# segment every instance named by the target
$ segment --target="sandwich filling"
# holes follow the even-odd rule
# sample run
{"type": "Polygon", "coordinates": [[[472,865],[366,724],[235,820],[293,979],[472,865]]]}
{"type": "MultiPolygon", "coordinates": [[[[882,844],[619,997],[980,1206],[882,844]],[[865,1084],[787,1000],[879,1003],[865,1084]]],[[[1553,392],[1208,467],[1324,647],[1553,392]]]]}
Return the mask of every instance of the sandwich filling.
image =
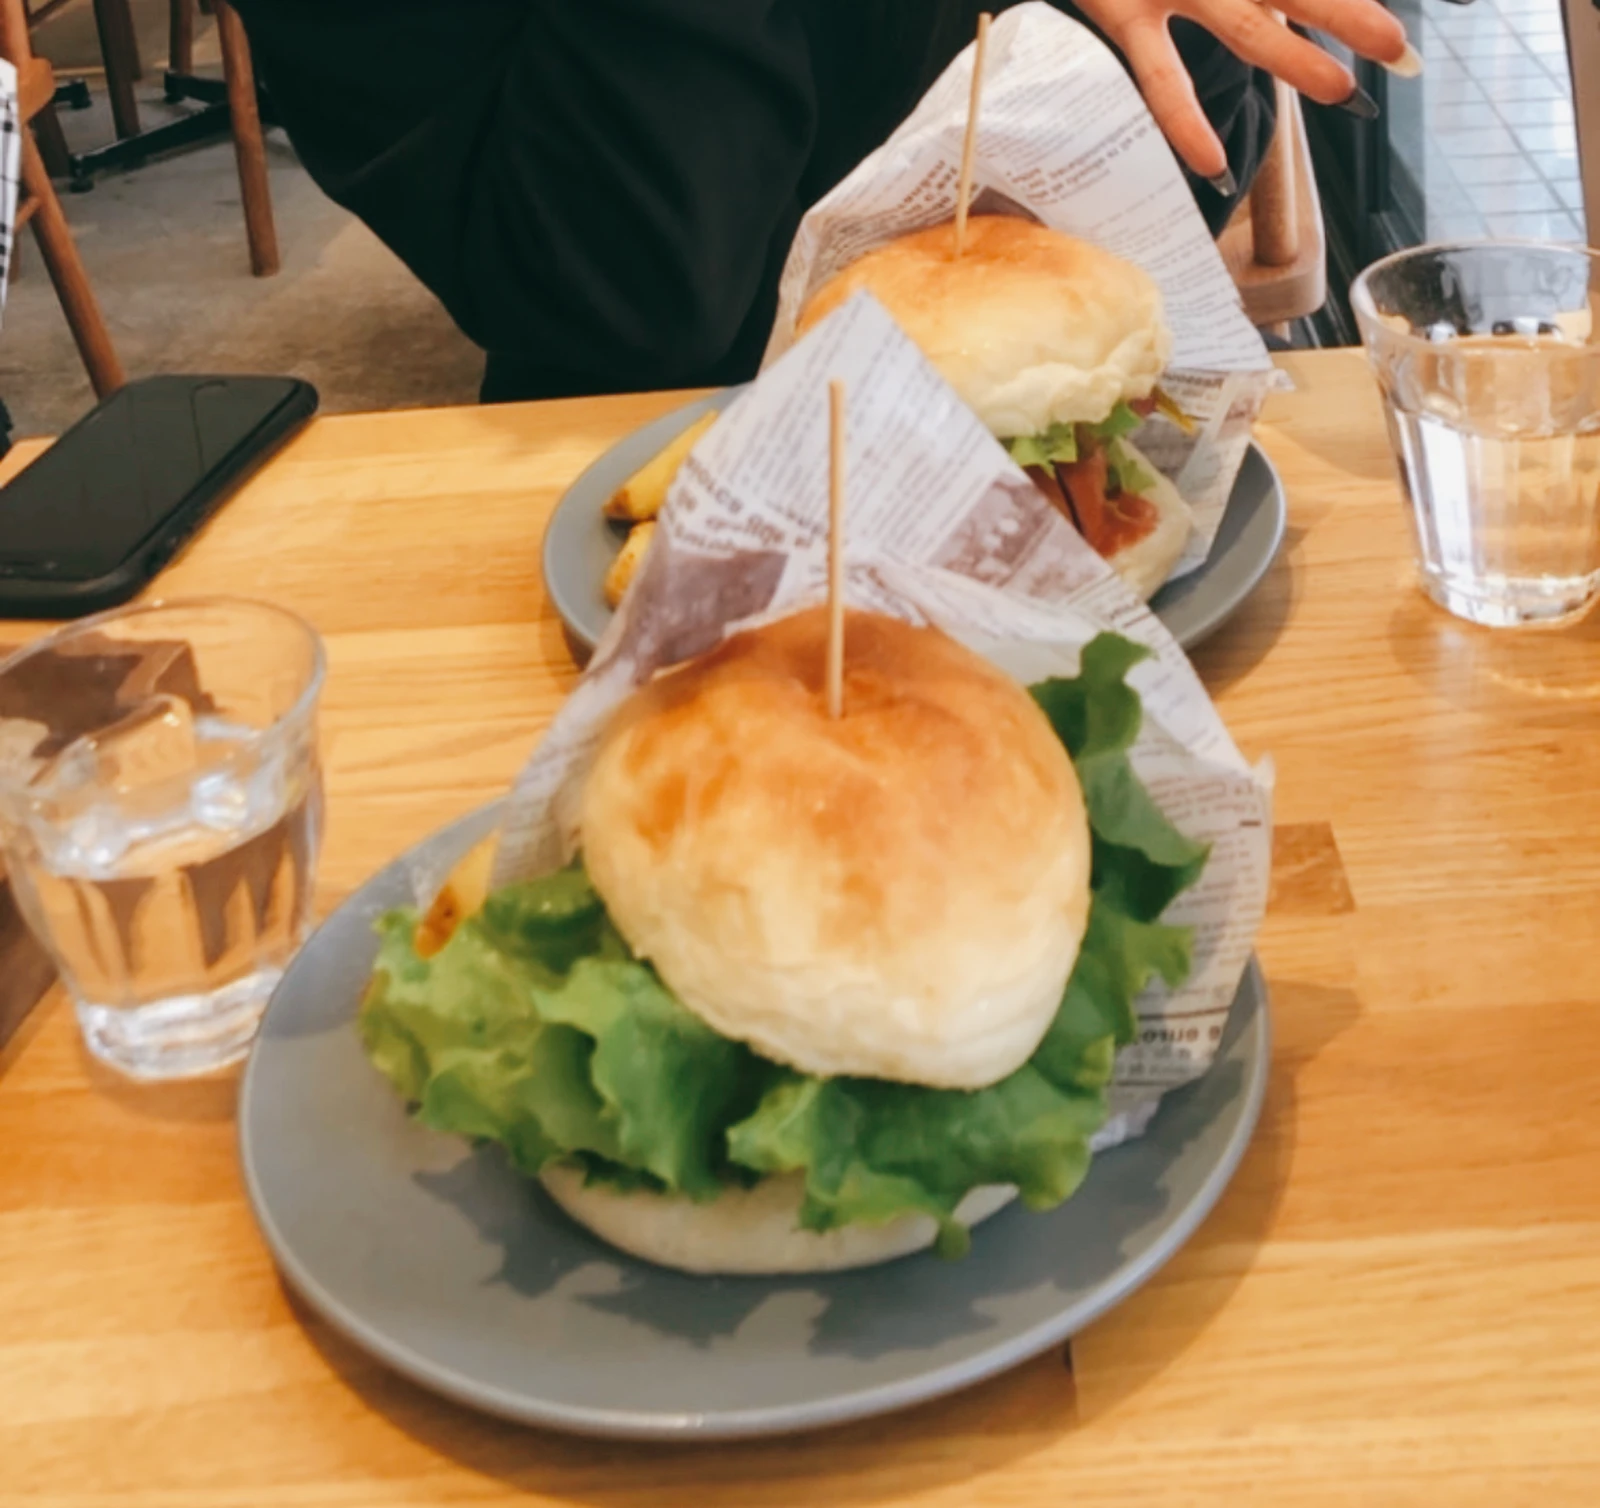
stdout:
{"type": "Polygon", "coordinates": [[[1136,996],[1155,978],[1177,987],[1191,969],[1191,932],[1160,920],[1168,905],[1201,874],[1208,851],[1172,827],[1143,787],[1128,758],[1143,711],[1125,675],[1148,651],[1113,634],[1085,647],[1078,677],[1041,682],[1030,691],[1071,758],[1082,788],[1092,841],[1091,900],[1087,930],[1054,1019],[1030,1059],[999,1081],[974,1091],[799,1072],[717,1032],[682,1004],[649,964],[632,953],[578,859],[557,873],[495,892],[438,949],[419,945],[417,912],[398,910],[381,920],[381,953],[359,1017],[366,1053],[427,1126],[499,1144],[517,1169],[532,1176],[556,1164],[627,1192],[681,1194],[703,1202],[771,1175],[799,1175],[804,1184],[801,1228],[818,1231],[926,1214],[939,1222],[941,1252],[959,1255],[969,1236],[954,1214],[970,1190],[1013,1184],[1028,1207],[1050,1208],[1073,1193],[1088,1170],[1090,1140],[1104,1123],[1115,1052],[1137,1035],[1136,996]]]}
{"type": "Polygon", "coordinates": [[[1160,508],[1147,494],[1157,484],[1154,476],[1124,442],[1152,413],[1160,411],[1187,429],[1193,422],[1159,388],[1148,398],[1119,402],[1107,418],[1095,424],[1059,423],[1040,434],[1012,438],[1004,442],[1011,456],[1097,553],[1108,560],[1154,533],[1160,522],[1160,508]]]}

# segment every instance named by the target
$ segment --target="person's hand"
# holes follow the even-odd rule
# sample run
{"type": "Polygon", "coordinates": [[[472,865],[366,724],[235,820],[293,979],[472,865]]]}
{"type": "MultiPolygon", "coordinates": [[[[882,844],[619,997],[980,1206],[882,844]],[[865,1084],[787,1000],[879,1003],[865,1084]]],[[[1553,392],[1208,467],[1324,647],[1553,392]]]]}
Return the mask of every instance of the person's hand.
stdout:
{"type": "MultiPolygon", "coordinates": [[[[1273,73],[1306,97],[1324,104],[1340,104],[1356,98],[1357,84],[1351,72],[1326,52],[1282,25],[1270,7],[1251,0],[1074,0],[1125,56],[1151,111],[1180,157],[1199,175],[1212,179],[1225,178],[1228,166],[1223,147],[1199,105],[1195,89],[1168,29],[1172,18],[1184,17],[1198,23],[1244,61],[1273,73]]],[[[1276,7],[1289,19],[1342,41],[1359,55],[1384,64],[1398,64],[1408,51],[1404,26],[1375,0],[1275,0],[1276,7]]],[[[1358,113],[1371,114],[1370,100],[1358,113]]]]}

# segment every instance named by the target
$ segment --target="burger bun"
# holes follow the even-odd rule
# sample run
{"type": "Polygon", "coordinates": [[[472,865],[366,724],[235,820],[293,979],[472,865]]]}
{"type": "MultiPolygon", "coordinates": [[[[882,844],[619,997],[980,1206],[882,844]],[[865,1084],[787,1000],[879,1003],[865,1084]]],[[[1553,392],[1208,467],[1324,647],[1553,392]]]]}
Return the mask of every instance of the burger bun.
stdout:
{"type": "MultiPolygon", "coordinates": [[[[571,1218],[617,1249],[654,1264],[702,1275],[766,1275],[826,1272],[878,1264],[931,1247],[937,1235],[937,1223],[928,1216],[905,1216],[880,1225],[849,1224],[822,1233],[801,1229],[798,1220],[804,1185],[799,1174],[766,1177],[749,1188],[729,1188],[711,1202],[699,1203],[683,1195],[619,1190],[601,1183],[586,1184],[582,1170],[551,1163],[539,1175],[545,1190],[571,1218]]],[[[1014,1186],[992,1185],[973,1189],[956,1209],[955,1219],[970,1227],[992,1215],[1016,1198],[1014,1186]]]]}
{"type": "Polygon", "coordinates": [[[869,1077],[943,1088],[982,1089],[1029,1059],[1055,1017],[1085,930],[1089,908],[1090,838],[1083,798],[1071,760],[1039,706],[1015,680],[941,632],[868,612],[846,614],[843,716],[829,716],[824,687],[828,614],[816,607],[741,634],[635,693],[606,727],[580,799],[583,862],[620,933],[688,1009],[721,1034],[804,1073],[869,1077]]]}
{"type": "Polygon", "coordinates": [[[887,242],[852,263],[815,291],[799,317],[801,335],[863,288],[881,302],[963,400],[1000,439],[1041,434],[1058,422],[1100,423],[1118,402],[1148,397],[1170,359],[1171,344],[1158,286],[1142,269],[1090,243],[1015,216],[971,216],[962,255],[955,256],[953,226],[947,222],[887,242]]]}

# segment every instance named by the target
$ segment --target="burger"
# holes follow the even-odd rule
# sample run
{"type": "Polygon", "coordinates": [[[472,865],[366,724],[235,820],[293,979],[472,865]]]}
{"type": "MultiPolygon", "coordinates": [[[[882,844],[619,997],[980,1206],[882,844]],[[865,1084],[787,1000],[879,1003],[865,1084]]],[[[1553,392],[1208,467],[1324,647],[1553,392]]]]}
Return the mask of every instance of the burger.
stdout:
{"type": "Polygon", "coordinates": [[[802,311],[797,328],[802,334],[862,289],[877,298],[1049,499],[1141,598],[1148,599],[1169,578],[1193,531],[1193,515],[1178,491],[1138,450],[1132,437],[1158,407],[1187,428],[1188,420],[1157,385],[1172,349],[1158,286],[1143,270],[1094,245],[1024,219],[989,214],[969,218],[962,255],[955,255],[954,228],[948,222],[890,241],[852,263],[818,289],[802,311]]]}
{"type": "Polygon", "coordinates": [[[1144,651],[1110,634],[1085,647],[1079,676],[1025,688],[938,630],[864,612],[847,615],[843,716],[830,717],[823,688],[827,614],[819,608],[732,636],[707,655],[655,678],[613,712],[582,781],[577,855],[561,870],[490,892],[485,847],[470,855],[427,914],[389,914],[359,1023],[367,1054],[428,1126],[494,1143],[580,1224],[635,1257],[698,1273],[778,1273],[860,1267],[930,1246],[957,1256],[972,1226],[1015,1198],[1038,1210],[1066,1200],[1086,1173],[1118,1047],[1135,1035],[1134,997],[1155,976],[1178,985],[1189,971],[1189,933],[1159,920],[1171,899],[1198,877],[1206,852],[1165,821],[1126,758],[1141,715],[1125,673],[1144,651]]]}

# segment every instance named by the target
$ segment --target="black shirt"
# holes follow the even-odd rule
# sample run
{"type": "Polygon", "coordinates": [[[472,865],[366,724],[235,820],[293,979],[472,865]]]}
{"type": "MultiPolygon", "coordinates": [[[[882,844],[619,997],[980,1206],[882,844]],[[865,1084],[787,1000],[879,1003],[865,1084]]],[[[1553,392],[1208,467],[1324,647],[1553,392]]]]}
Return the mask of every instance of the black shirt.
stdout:
{"type": "MultiPolygon", "coordinates": [[[[463,330],[489,353],[486,400],[729,383],[754,374],[772,321],[778,275],[801,214],[887,136],[972,34],[981,0],[237,0],[276,109],[308,170],[327,194],[364,220],[441,300],[463,330]]],[[[1271,131],[1271,86],[1198,28],[1177,23],[1178,40],[1241,185],[1252,173],[1271,131]]],[[[1191,177],[1199,204],[1215,230],[1232,205],[1191,177]]]]}

